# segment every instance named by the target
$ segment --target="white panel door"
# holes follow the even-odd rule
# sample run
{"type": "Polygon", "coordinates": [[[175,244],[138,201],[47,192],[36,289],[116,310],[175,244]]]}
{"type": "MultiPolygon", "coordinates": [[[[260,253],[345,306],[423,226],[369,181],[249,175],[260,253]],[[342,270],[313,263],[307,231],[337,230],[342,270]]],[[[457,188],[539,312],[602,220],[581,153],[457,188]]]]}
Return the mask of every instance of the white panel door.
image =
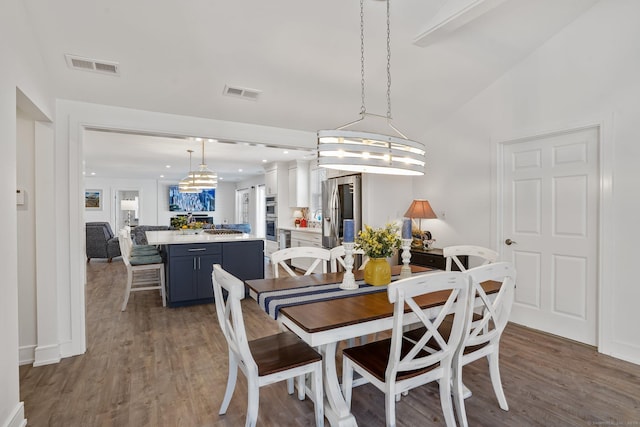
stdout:
{"type": "Polygon", "coordinates": [[[591,128],[562,134],[542,137],[503,145],[502,208],[503,227],[502,231],[503,257],[514,262],[518,274],[514,305],[511,318],[513,322],[596,346],[597,318],[597,237],[599,185],[598,158],[598,128],[591,128]]]}

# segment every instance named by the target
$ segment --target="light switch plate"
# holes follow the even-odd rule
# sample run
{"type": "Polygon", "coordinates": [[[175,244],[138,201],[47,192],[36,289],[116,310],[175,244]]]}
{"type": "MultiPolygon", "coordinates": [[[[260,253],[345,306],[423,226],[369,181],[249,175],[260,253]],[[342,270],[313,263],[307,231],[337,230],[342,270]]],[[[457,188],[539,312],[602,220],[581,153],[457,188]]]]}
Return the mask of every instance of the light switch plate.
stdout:
{"type": "Polygon", "coordinates": [[[24,189],[17,189],[16,192],[16,197],[17,197],[16,201],[17,205],[24,205],[25,203],[25,193],[24,189]]]}

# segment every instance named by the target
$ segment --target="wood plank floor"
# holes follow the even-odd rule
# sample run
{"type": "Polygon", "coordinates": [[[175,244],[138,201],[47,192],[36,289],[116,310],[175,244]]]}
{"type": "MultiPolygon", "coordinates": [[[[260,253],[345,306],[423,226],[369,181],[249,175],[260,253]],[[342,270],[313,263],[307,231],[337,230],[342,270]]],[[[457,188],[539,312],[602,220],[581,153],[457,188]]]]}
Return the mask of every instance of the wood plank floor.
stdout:
{"type": "MultiPolygon", "coordinates": [[[[241,373],[228,413],[222,417],[217,414],[224,392],[227,375],[227,347],[218,325],[213,304],[174,309],[162,308],[159,294],[154,292],[133,293],[125,313],[120,311],[127,272],[120,260],[111,264],[92,261],[87,267],[87,329],[88,349],[86,354],[62,360],[59,364],[40,367],[24,366],[20,368],[21,394],[29,426],[242,426],[246,411],[246,381],[241,373]]],[[[500,410],[492,390],[486,362],[482,360],[465,367],[464,378],[474,395],[465,402],[470,426],[580,426],[607,425],[640,426],[640,367],[597,353],[593,348],[509,324],[503,337],[501,352],[501,370],[510,412],[500,410]]],[[[307,426],[313,424],[313,404],[288,395],[284,383],[261,388],[258,426],[307,426]]],[[[428,385],[412,391],[397,404],[398,426],[444,425],[436,385],[428,385]]],[[[384,398],[373,386],[355,388],[353,395],[353,411],[360,426],[384,426],[384,398]]],[[[251,339],[277,332],[277,325],[261,311],[251,299],[243,301],[246,325],[251,339]]]]}

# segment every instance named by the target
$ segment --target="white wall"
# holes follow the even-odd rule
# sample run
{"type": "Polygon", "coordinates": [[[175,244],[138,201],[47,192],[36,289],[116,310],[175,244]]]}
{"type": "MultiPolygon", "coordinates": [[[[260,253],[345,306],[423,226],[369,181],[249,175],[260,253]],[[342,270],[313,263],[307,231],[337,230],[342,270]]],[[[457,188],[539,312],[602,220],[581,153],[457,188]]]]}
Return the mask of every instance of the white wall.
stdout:
{"type": "Polygon", "coordinates": [[[36,45],[29,31],[30,26],[26,19],[22,2],[18,0],[7,0],[2,3],[2,13],[0,13],[0,55],[3,65],[0,69],[0,149],[2,153],[0,160],[0,223],[4,224],[3,236],[0,240],[0,269],[2,273],[0,307],[0,342],[2,346],[0,353],[0,425],[12,427],[23,425],[25,421],[23,407],[19,399],[18,356],[18,317],[17,214],[15,200],[17,170],[16,165],[16,87],[20,88],[38,107],[50,116],[52,109],[52,100],[47,92],[46,77],[46,70],[43,65],[36,45]]]}
{"type": "Polygon", "coordinates": [[[158,224],[158,214],[157,210],[158,202],[158,181],[151,179],[142,180],[137,179],[107,178],[85,177],[85,189],[95,189],[102,190],[103,198],[103,208],[100,210],[84,210],[84,216],[85,222],[102,221],[110,222],[115,234],[116,221],[115,196],[118,190],[135,190],[139,191],[139,216],[140,220],[139,224],[154,225],[158,224]]]}
{"type": "Polygon", "coordinates": [[[376,228],[381,227],[388,223],[392,223],[398,221],[402,221],[404,214],[409,207],[413,199],[413,192],[412,181],[411,177],[367,174],[363,174],[362,179],[362,217],[363,227],[365,224],[376,228]]]}
{"type": "Polygon", "coordinates": [[[17,205],[17,229],[19,238],[17,243],[18,265],[19,340],[20,364],[30,363],[34,361],[37,342],[36,301],[36,274],[35,211],[35,121],[18,109],[17,114],[16,145],[17,149],[16,164],[19,165],[16,178],[18,187],[25,192],[25,205],[17,205]]]}
{"type": "MultiPolygon", "coordinates": [[[[85,222],[98,221],[108,221],[114,229],[115,223],[114,219],[115,215],[114,202],[115,193],[119,190],[129,190],[136,189],[140,191],[140,202],[139,225],[170,225],[170,218],[175,216],[178,212],[169,211],[169,186],[177,185],[177,182],[151,179],[145,180],[135,179],[84,177],[85,189],[98,189],[103,191],[104,205],[103,210],[85,210],[84,215],[85,222]]],[[[226,221],[230,223],[234,222],[235,208],[235,184],[219,182],[216,191],[216,210],[212,212],[201,212],[213,217],[215,224],[220,224],[226,221]]]]}
{"type": "Polygon", "coordinates": [[[640,364],[640,336],[637,332],[640,316],[637,306],[640,296],[634,258],[640,235],[637,218],[640,207],[637,185],[640,180],[638,164],[640,157],[640,128],[637,121],[640,116],[640,56],[638,52],[640,4],[637,0],[602,0],[483,92],[422,140],[429,141],[429,171],[425,177],[414,180],[416,196],[428,197],[436,210],[446,209],[447,217],[434,231],[441,245],[470,243],[497,247],[496,237],[491,234],[495,195],[492,178],[495,144],[508,139],[591,124],[602,124],[605,168],[603,175],[612,174],[613,179],[603,181],[604,194],[613,194],[610,199],[602,200],[604,228],[601,232],[603,248],[601,270],[601,308],[600,351],[640,364]]]}

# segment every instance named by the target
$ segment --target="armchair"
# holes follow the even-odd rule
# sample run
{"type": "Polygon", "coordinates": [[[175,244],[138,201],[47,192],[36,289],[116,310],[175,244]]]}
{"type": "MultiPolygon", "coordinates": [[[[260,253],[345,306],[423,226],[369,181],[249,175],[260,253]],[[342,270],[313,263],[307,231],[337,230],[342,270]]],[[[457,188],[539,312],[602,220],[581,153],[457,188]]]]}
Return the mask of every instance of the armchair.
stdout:
{"type": "Polygon", "coordinates": [[[110,263],[114,257],[121,256],[118,237],[114,236],[113,232],[108,222],[86,222],[86,249],[87,263],[93,258],[106,258],[110,263]]]}

